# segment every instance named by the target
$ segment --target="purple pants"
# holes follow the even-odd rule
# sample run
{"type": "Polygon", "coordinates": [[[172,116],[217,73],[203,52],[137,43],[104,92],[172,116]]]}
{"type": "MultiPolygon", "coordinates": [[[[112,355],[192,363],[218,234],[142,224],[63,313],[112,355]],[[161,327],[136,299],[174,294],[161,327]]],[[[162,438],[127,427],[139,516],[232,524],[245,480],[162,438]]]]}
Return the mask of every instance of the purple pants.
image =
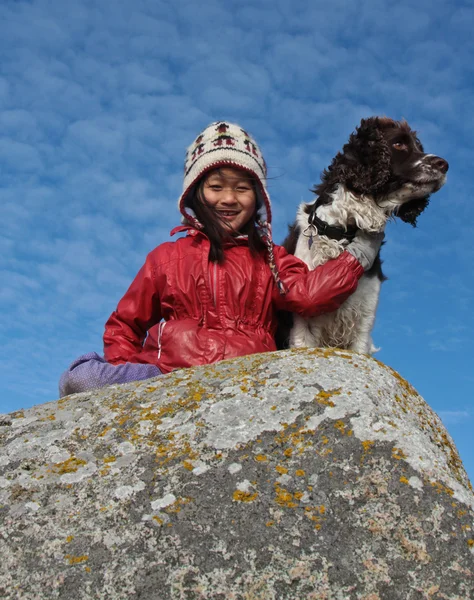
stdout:
{"type": "Polygon", "coordinates": [[[148,364],[143,364],[127,363],[119,365],[113,365],[107,362],[95,352],[91,352],[83,355],[76,359],[61,376],[59,383],[59,391],[60,397],[76,393],[88,391],[104,387],[113,384],[130,382],[147,379],[161,375],[161,372],[158,367],[148,364]]]}

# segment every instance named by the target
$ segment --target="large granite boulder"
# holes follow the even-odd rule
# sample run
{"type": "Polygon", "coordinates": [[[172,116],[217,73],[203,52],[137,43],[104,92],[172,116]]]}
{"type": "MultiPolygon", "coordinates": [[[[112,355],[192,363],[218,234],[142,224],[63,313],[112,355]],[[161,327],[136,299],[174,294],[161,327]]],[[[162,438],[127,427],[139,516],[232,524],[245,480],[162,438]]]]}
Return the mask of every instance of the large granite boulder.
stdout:
{"type": "Polygon", "coordinates": [[[439,418],[403,378],[373,358],[334,350],[297,350],[246,357],[209,366],[175,372],[162,378],[85,393],[0,417],[0,598],[53,599],[255,599],[466,600],[474,598],[474,494],[455,448],[439,418]]]}

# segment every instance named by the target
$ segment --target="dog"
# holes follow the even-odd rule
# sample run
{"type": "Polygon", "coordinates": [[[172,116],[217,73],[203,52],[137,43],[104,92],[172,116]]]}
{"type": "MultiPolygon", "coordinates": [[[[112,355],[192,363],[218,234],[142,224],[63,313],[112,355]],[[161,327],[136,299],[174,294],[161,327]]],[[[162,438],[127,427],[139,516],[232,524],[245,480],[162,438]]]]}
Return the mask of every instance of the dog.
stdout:
{"type": "MultiPolygon", "coordinates": [[[[283,244],[287,251],[299,257],[312,269],[341,254],[359,230],[369,234],[383,231],[388,219],[396,217],[416,227],[417,219],[429,203],[429,196],[444,185],[449,165],[445,159],[425,152],[416,132],[412,130],[406,121],[397,121],[384,117],[372,117],[363,120],[344,146],[321,176],[321,183],[311,190],[318,196],[312,203],[302,203],[298,209],[295,223],[289,227],[289,234],[283,244]]],[[[382,282],[386,279],[382,272],[379,252],[372,268],[363,275],[356,290],[337,311],[306,320],[293,314],[293,326],[288,328],[288,316],[281,318],[277,338],[277,347],[335,347],[348,349],[365,354],[371,354],[378,350],[373,345],[371,336],[382,282]]]]}

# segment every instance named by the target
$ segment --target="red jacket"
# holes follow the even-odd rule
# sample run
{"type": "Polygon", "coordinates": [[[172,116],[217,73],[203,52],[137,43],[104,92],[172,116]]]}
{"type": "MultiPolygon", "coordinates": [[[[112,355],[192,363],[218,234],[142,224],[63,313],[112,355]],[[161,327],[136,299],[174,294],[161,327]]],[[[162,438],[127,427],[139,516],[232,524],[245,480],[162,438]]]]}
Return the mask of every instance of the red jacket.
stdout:
{"type": "Polygon", "coordinates": [[[308,317],[336,310],[355,290],[364,268],[347,251],[311,272],[301,260],[287,253],[283,247],[274,245],[275,260],[282,280],[289,291],[284,297],[278,292],[264,253],[254,256],[250,253],[246,240],[240,240],[225,250],[226,259],[223,264],[208,262],[210,243],[203,232],[185,227],[178,227],[172,232],[188,230],[187,236],[176,241],[163,243],[152,251],[130,287],[106,323],[104,338],[105,359],[114,365],[127,362],[156,364],[164,374],[178,368],[211,363],[224,359],[250,354],[275,350],[276,310],[284,309],[308,317]],[[148,331],[148,338],[143,346],[148,331]]]}

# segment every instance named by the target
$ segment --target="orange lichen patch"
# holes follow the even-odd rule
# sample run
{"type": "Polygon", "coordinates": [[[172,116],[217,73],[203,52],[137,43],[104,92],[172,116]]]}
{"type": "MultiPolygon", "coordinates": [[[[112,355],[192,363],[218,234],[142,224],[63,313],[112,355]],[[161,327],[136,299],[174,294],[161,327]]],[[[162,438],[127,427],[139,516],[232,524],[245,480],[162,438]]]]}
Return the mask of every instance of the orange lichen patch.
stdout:
{"type": "Polygon", "coordinates": [[[334,423],[334,426],[343,436],[345,433],[346,424],[341,420],[338,420],[334,423]]]}
{"type": "Polygon", "coordinates": [[[259,454],[255,456],[255,460],[259,462],[266,462],[268,460],[267,456],[262,454],[259,454]]]}
{"type": "Polygon", "coordinates": [[[274,521],[268,521],[267,523],[266,521],[266,526],[269,527],[273,526],[274,525],[274,521]]]}
{"type": "Polygon", "coordinates": [[[297,490],[294,494],[294,498],[298,500],[301,500],[303,498],[304,494],[304,492],[298,491],[297,490]]]}
{"type": "Polygon", "coordinates": [[[288,469],[280,465],[277,465],[275,468],[276,471],[281,474],[286,474],[288,473],[288,469]]]}
{"type": "Polygon", "coordinates": [[[161,468],[178,459],[183,459],[189,461],[196,460],[199,456],[197,451],[193,449],[187,440],[181,440],[175,441],[175,432],[169,432],[166,443],[160,443],[156,450],[156,461],[161,468]]]}
{"type": "Polygon", "coordinates": [[[468,538],[467,543],[470,548],[473,548],[474,546],[474,539],[469,539],[468,538]]]}
{"type": "Polygon", "coordinates": [[[402,483],[409,485],[409,481],[405,476],[401,476],[399,480],[402,483]]]}
{"type": "Polygon", "coordinates": [[[301,469],[297,469],[299,470],[296,470],[295,475],[299,477],[304,477],[305,475],[305,471],[301,469]]]}
{"type": "Polygon", "coordinates": [[[233,494],[233,500],[237,502],[253,502],[258,496],[258,492],[252,493],[246,491],[236,490],[235,490],[233,494]]]}
{"type": "Polygon", "coordinates": [[[334,451],[330,448],[323,448],[325,449],[317,450],[316,451],[316,452],[319,456],[324,457],[328,456],[334,451]]]}
{"type": "Polygon", "coordinates": [[[109,431],[113,428],[111,426],[106,426],[102,432],[98,434],[98,437],[104,437],[108,431],[109,431]]]}
{"type": "Polygon", "coordinates": [[[452,497],[454,494],[454,490],[443,484],[441,482],[437,482],[431,481],[431,485],[436,489],[437,493],[445,493],[452,497]]]}
{"type": "Polygon", "coordinates": [[[74,536],[70,535],[68,537],[67,535],[66,542],[66,543],[70,543],[74,538],[74,536]]]}
{"type": "Polygon", "coordinates": [[[25,417],[24,413],[21,409],[20,411],[16,411],[10,414],[9,416],[14,419],[26,418],[25,417]]]}
{"type": "Polygon", "coordinates": [[[285,489],[280,487],[277,482],[275,485],[275,502],[282,507],[293,508],[299,505],[294,501],[294,497],[292,493],[285,489]]]}
{"type": "Polygon", "coordinates": [[[277,409],[277,406],[275,405],[271,407],[272,412],[273,411],[277,409]]]}
{"type": "Polygon", "coordinates": [[[191,471],[195,468],[194,467],[192,463],[190,461],[186,460],[184,461],[183,462],[183,466],[186,470],[191,471]]]}
{"type": "Polygon", "coordinates": [[[192,499],[189,497],[178,497],[173,504],[169,506],[164,509],[167,513],[179,513],[184,505],[188,504],[192,499]]]}
{"type": "Polygon", "coordinates": [[[341,394],[341,388],[336,389],[327,391],[321,390],[315,397],[315,401],[324,406],[334,407],[335,403],[328,399],[333,396],[341,394]]]}
{"type": "Polygon", "coordinates": [[[76,556],[71,555],[67,554],[66,556],[65,554],[65,559],[68,561],[69,565],[73,565],[82,563],[88,560],[88,555],[76,556]]]}
{"type": "Polygon", "coordinates": [[[293,448],[288,448],[282,453],[287,457],[291,457],[293,453],[293,448]]]}
{"type": "Polygon", "coordinates": [[[103,458],[104,463],[112,463],[116,461],[116,457],[114,456],[108,456],[103,458]]]}
{"type": "Polygon", "coordinates": [[[405,459],[408,457],[407,456],[402,449],[394,447],[392,450],[392,457],[397,460],[405,459]]]}
{"type": "Polygon", "coordinates": [[[52,421],[56,420],[56,418],[54,414],[52,414],[48,416],[47,419],[52,421]]]}
{"type": "MultiPolygon", "coordinates": [[[[458,518],[460,518],[466,515],[467,513],[467,511],[462,509],[458,509],[457,514],[458,518]]],[[[453,505],[455,506],[454,503],[453,505]]]]}
{"type": "Polygon", "coordinates": [[[315,506],[308,506],[304,508],[305,512],[304,513],[307,518],[314,523],[314,528],[317,530],[321,530],[322,524],[325,520],[322,516],[326,513],[326,509],[324,505],[315,506]]]}
{"type": "Polygon", "coordinates": [[[370,451],[376,442],[369,440],[365,440],[361,442],[365,453],[370,451]]]}
{"type": "Polygon", "coordinates": [[[84,569],[85,571],[89,573],[91,572],[91,568],[89,566],[85,566],[84,569]]]}
{"type": "Polygon", "coordinates": [[[155,515],[151,518],[160,525],[163,525],[164,521],[160,518],[157,516],[155,515]]]}
{"type": "Polygon", "coordinates": [[[87,464],[87,461],[74,457],[72,457],[63,462],[57,463],[53,466],[52,471],[59,474],[72,473],[77,471],[80,466],[87,464]]]}

